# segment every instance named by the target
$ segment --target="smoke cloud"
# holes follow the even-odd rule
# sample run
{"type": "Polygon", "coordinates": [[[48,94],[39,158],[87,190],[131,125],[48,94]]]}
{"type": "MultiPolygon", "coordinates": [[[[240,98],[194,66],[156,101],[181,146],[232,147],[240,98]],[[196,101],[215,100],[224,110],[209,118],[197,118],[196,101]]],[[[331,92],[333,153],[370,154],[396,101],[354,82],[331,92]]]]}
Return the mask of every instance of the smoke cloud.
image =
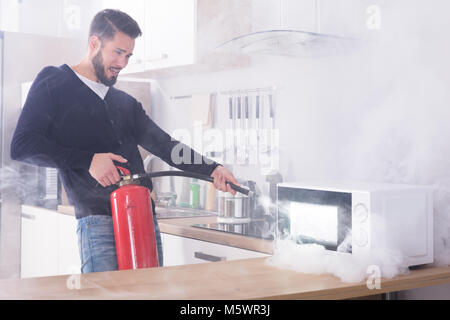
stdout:
{"type": "MultiPolygon", "coordinates": [[[[282,157],[283,176],[300,181],[304,179],[335,179],[430,185],[434,187],[434,265],[442,266],[450,264],[450,167],[448,163],[450,151],[448,118],[450,120],[450,65],[448,60],[450,46],[441,33],[450,28],[444,13],[450,9],[450,4],[443,1],[434,2],[432,7],[421,1],[395,1],[381,7],[382,22],[380,30],[360,41],[360,45],[351,52],[311,60],[307,63],[293,59],[277,60],[278,67],[283,64],[290,65],[290,71],[284,74],[292,77],[285,83],[286,88],[283,99],[280,94],[279,101],[291,106],[289,117],[298,117],[295,133],[299,143],[289,145],[281,145],[280,149],[288,153],[288,158],[282,157]],[[303,97],[295,96],[293,86],[302,91],[303,97]],[[305,79],[293,73],[301,70],[305,79]]],[[[277,241],[274,247],[274,255],[268,262],[273,265],[309,273],[331,273],[347,282],[361,281],[368,276],[367,268],[372,265],[380,266],[382,276],[390,277],[407,272],[402,255],[389,248],[373,250],[370,255],[356,258],[349,255],[329,255],[322,246],[306,244],[300,245],[285,241],[277,241]]],[[[281,141],[289,139],[289,134],[282,134],[281,141]]],[[[287,117],[277,123],[284,123],[287,117]]]]}
{"type": "Polygon", "coordinates": [[[338,277],[344,282],[361,282],[371,275],[371,267],[376,267],[379,272],[381,277],[390,278],[400,274],[406,274],[408,271],[404,257],[400,252],[386,248],[373,250],[369,253],[361,255],[340,254],[336,254],[326,251],[323,246],[315,244],[305,244],[299,245],[289,240],[277,240],[274,249],[274,255],[266,260],[268,264],[281,268],[290,269],[305,273],[318,274],[330,273],[338,277]]]}

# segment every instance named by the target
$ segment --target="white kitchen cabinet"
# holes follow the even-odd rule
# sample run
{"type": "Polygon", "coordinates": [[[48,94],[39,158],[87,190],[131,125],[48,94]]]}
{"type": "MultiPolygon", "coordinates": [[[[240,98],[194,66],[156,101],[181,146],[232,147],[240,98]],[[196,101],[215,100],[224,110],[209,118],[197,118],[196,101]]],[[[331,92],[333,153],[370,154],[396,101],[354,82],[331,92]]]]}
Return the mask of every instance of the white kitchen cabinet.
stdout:
{"type": "Polygon", "coordinates": [[[58,272],[58,221],[57,212],[49,210],[43,209],[36,210],[31,207],[23,206],[22,211],[21,250],[21,278],[56,275],[58,272]]]}
{"type": "Polygon", "coordinates": [[[196,0],[146,0],[146,8],[145,31],[147,34],[145,44],[146,59],[145,63],[146,69],[152,69],[170,67],[190,64],[194,63],[194,56],[196,25],[196,0]]]}
{"type": "Polygon", "coordinates": [[[76,220],[74,216],[62,214],[52,210],[27,206],[22,206],[21,250],[21,278],[48,276],[67,274],[75,274],[80,273],[80,261],[78,249],[76,230],[76,220]]]}
{"type": "Polygon", "coordinates": [[[81,263],[79,255],[78,244],[78,238],[76,232],[77,222],[76,218],[72,215],[65,214],[59,213],[58,216],[59,227],[58,228],[59,232],[58,243],[58,274],[79,274],[81,271],[81,263]]]}
{"type": "Polygon", "coordinates": [[[170,266],[219,261],[234,260],[259,257],[265,257],[269,256],[268,254],[219,244],[168,234],[162,234],[164,262],[164,266],[170,266]]]}
{"type": "Polygon", "coordinates": [[[104,0],[102,5],[117,8],[127,13],[137,21],[142,31],[143,36],[136,39],[134,53],[129,62],[128,66],[122,72],[122,74],[140,72],[148,70],[171,67],[190,64],[194,63],[195,51],[196,25],[196,0],[131,0],[127,1],[117,0],[104,0]]]}
{"type": "Polygon", "coordinates": [[[122,69],[121,74],[131,73],[144,71],[145,51],[145,40],[148,36],[145,29],[145,17],[146,7],[145,0],[130,0],[126,1],[120,0],[102,0],[102,6],[105,8],[113,8],[118,9],[126,13],[132,17],[138,24],[140,28],[143,33],[143,37],[138,37],[135,41],[135,45],[133,54],[129,60],[128,66],[123,70],[122,69]]]}

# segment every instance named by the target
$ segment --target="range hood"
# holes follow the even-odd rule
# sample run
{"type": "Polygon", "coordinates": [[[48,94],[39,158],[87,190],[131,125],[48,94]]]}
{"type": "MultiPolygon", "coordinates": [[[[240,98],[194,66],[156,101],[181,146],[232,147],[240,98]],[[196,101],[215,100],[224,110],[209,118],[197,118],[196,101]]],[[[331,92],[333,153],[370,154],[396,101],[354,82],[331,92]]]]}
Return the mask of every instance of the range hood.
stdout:
{"type": "Polygon", "coordinates": [[[285,30],[279,29],[277,30],[270,30],[251,33],[234,38],[218,46],[217,50],[227,52],[246,54],[263,54],[293,56],[320,56],[342,52],[356,46],[356,40],[348,38],[322,34],[297,30],[285,30]]]}
{"type": "MultiPolygon", "coordinates": [[[[286,27],[286,18],[293,5],[299,4],[298,0],[293,1],[289,0],[264,0],[272,3],[271,11],[266,9],[264,13],[268,12],[272,20],[277,20],[277,26],[266,29],[258,27],[258,31],[238,36],[219,45],[216,49],[218,51],[242,54],[264,54],[290,56],[317,56],[335,54],[349,49],[355,46],[357,42],[356,39],[324,34],[320,33],[320,0],[309,0],[312,5],[304,10],[314,21],[313,26],[307,31],[286,27]]],[[[257,3],[253,0],[253,4],[257,3]]]]}

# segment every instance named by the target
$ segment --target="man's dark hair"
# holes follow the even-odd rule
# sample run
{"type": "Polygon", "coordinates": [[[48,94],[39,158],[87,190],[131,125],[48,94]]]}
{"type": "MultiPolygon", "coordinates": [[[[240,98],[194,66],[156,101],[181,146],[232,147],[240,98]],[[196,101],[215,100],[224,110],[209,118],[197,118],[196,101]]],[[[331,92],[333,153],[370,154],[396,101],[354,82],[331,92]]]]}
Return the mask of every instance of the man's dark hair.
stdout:
{"type": "Polygon", "coordinates": [[[113,39],[116,32],[119,31],[124,33],[134,39],[142,35],[141,28],[140,30],[139,26],[136,21],[127,14],[119,10],[109,9],[105,9],[96,14],[91,23],[90,29],[89,36],[96,35],[102,40],[109,40],[113,39]]]}

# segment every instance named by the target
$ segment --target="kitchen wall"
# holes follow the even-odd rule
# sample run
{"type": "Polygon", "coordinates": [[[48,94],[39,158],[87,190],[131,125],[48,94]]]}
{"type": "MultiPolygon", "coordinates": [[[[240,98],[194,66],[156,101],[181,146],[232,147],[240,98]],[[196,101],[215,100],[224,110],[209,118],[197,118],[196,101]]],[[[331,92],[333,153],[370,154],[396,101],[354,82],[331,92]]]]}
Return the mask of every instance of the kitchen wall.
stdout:
{"type": "MultiPolygon", "coordinates": [[[[231,90],[276,87],[275,127],[279,132],[279,170],[285,181],[293,181],[305,179],[331,179],[340,178],[343,174],[342,167],[345,162],[342,146],[353,133],[359,122],[358,114],[363,114],[364,110],[354,107],[370,99],[370,95],[379,93],[363,92],[359,89],[360,78],[351,73],[362,72],[351,66],[350,57],[341,55],[322,58],[313,57],[304,59],[277,56],[265,57],[256,57],[248,68],[203,74],[189,75],[163,79],[158,79],[159,88],[154,88],[153,102],[156,121],[170,133],[179,128],[193,130],[193,124],[185,119],[190,119],[191,105],[189,99],[182,101],[173,98],[194,94],[211,93],[219,93],[214,110],[216,121],[227,127],[228,95],[224,92],[231,90]],[[345,86],[338,85],[345,78],[345,86]]],[[[265,178],[261,173],[259,165],[247,166],[225,163],[235,171],[236,177],[258,180],[260,186],[264,187],[265,178]]]]}

